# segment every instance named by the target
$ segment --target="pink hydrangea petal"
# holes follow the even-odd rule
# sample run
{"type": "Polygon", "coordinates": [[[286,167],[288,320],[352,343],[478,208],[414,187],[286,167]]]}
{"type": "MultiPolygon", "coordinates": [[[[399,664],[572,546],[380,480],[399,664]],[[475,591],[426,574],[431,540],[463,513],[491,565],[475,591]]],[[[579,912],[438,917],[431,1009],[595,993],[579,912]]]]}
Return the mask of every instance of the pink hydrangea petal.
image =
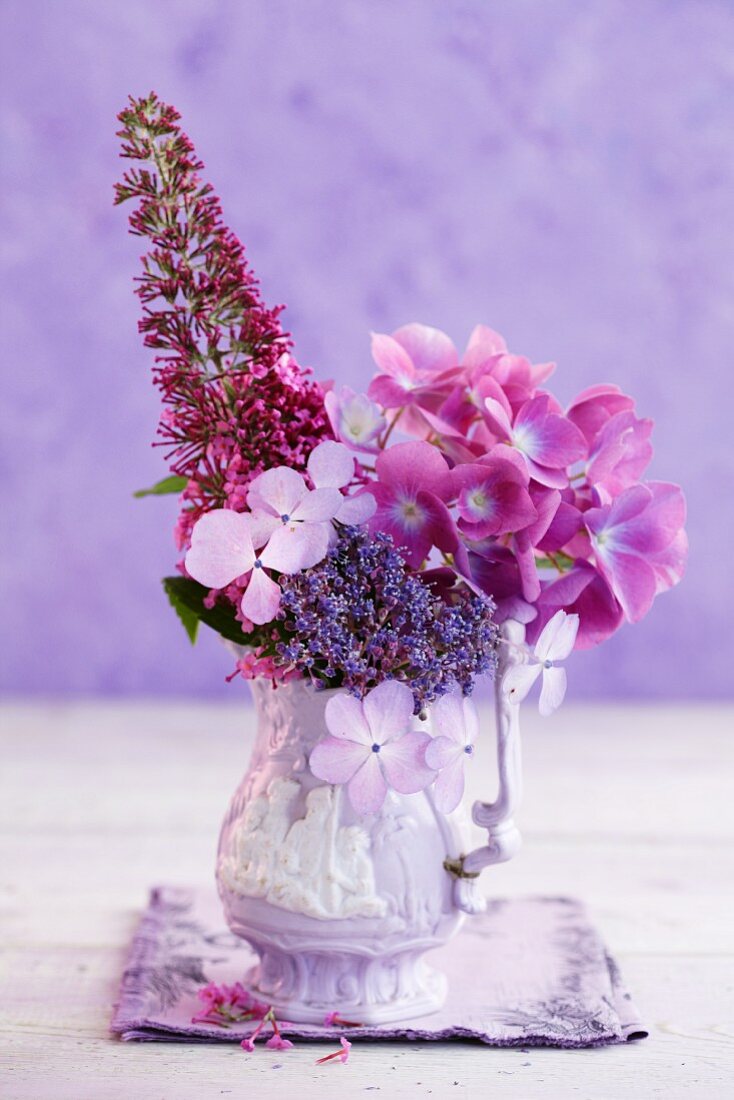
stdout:
{"type": "Polygon", "coordinates": [[[513,542],[523,598],[533,604],[540,594],[540,581],[533,546],[527,530],[522,530],[515,535],[513,542]]]}
{"type": "Polygon", "coordinates": [[[434,803],[440,812],[448,814],[457,808],[462,799],[465,786],[465,771],[466,755],[462,752],[461,755],[446,766],[436,778],[433,789],[434,803]]]}
{"type": "Polygon", "coordinates": [[[304,497],[308,490],[303,477],[296,471],[284,466],[267,470],[252,481],[247,498],[248,507],[253,511],[260,509],[278,516],[291,515],[299,501],[304,497]]]}
{"type": "Polygon", "coordinates": [[[375,813],[380,809],[384,801],[388,788],[378,758],[379,754],[370,751],[367,758],[348,784],[347,791],[350,802],[355,811],[359,814],[375,813]]]}
{"type": "Polygon", "coordinates": [[[368,722],[364,714],[362,701],[344,691],[334,696],[328,701],[325,710],[325,719],[328,730],[336,738],[352,740],[363,745],[371,746],[373,739],[368,722]]]}
{"type": "Polygon", "coordinates": [[[250,513],[250,525],[253,544],[256,549],[260,549],[269,539],[272,534],[282,522],[280,518],[269,512],[259,510],[254,512],[250,513]]]}
{"type": "Polygon", "coordinates": [[[410,568],[417,569],[430,552],[435,535],[440,546],[450,553],[458,543],[458,538],[453,520],[445,505],[430,493],[418,493],[414,494],[407,490],[393,490],[378,482],[371,485],[370,490],[377,500],[377,509],[370,523],[371,530],[389,534],[403,554],[410,568]]]}
{"type": "Polygon", "coordinates": [[[632,523],[628,523],[619,533],[617,544],[633,552],[646,556],[663,551],[673,540],[685,523],[686,513],[685,499],[679,486],[668,483],[651,482],[646,485],[651,494],[650,504],[632,523]]]}
{"type": "Polygon", "coordinates": [[[420,372],[435,372],[447,370],[457,365],[458,357],[456,349],[450,338],[440,330],[420,323],[411,323],[400,328],[393,333],[393,338],[408,354],[415,368],[420,372]]]}
{"type": "Polygon", "coordinates": [[[343,386],[339,396],[333,389],[329,389],[324,395],[324,405],[333,431],[335,435],[339,436],[341,432],[341,417],[342,403],[355,393],[349,387],[343,386]]]}
{"type": "Polygon", "coordinates": [[[529,525],[526,531],[527,537],[534,546],[542,539],[551,525],[562,500],[561,494],[557,489],[553,489],[546,486],[531,486],[531,498],[536,509],[537,515],[535,521],[529,525]]]}
{"type": "Polygon", "coordinates": [[[374,377],[368,387],[368,397],[387,410],[399,408],[412,401],[411,390],[400,384],[397,380],[385,374],[374,377]]]}
{"type": "Polygon", "coordinates": [[[512,439],[512,427],[508,413],[499,401],[492,397],[485,397],[483,415],[490,428],[497,437],[502,442],[512,439]]]}
{"type": "Polygon", "coordinates": [[[278,571],[291,575],[303,569],[310,568],[322,560],[328,551],[329,543],[330,523],[307,523],[293,522],[280,525],[275,531],[260,556],[263,564],[278,571]]]}
{"type": "Polygon", "coordinates": [[[479,324],[472,329],[462,361],[463,366],[470,368],[482,365],[488,360],[507,351],[507,344],[501,335],[485,325],[479,324]]]}
{"type": "Polygon", "coordinates": [[[526,455],[525,457],[529,473],[533,479],[541,485],[551,488],[558,489],[566,488],[568,484],[568,477],[566,473],[563,469],[550,469],[540,465],[526,455]]]}
{"type": "Polygon", "coordinates": [[[527,665],[518,665],[511,668],[505,673],[502,682],[502,692],[514,703],[520,703],[525,699],[541,672],[543,666],[534,663],[527,665]]]}
{"type": "Polygon", "coordinates": [[[394,489],[398,487],[415,492],[426,490],[440,496],[445,496],[450,492],[449,469],[447,462],[436,446],[423,441],[412,441],[393,445],[381,453],[376,462],[376,473],[382,483],[394,489]]]}
{"type": "Polygon", "coordinates": [[[473,521],[479,528],[474,537],[481,538],[518,531],[533,524],[538,518],[536,507],[526,488],[514,482],[508,481],[499,481],[486,489],[491,495],[492,507],[485,518],[479,516],[473,521]]]}
{"type": "Polygon", "coordinates": [[[605,578],[588,562],[577,560],[572,570],[544,588],[538,600],[538,617],[528,626],[528,640],[531,644],[550,616],[560,607],[579,615],[580,623],[574,649],[586,649],[594,647],[607,639],[621,626],[624,619],[622,608],[613,594],[605,578]]]}
{"type": "Polygon", "coordinates": [[[539,711],[542,717],[549,717],[561,704],[565,696],[567,683],[566,672],[564,668],[552,667],[543,670],[542,688],[539,703],[539,711]]]}
{"type": "Polygon", "coordinates": [[[435,777],[435,772],[425,762],[425,751],[431,739],[429,734],[416,731],[412,731],[391,739],[382,744],[379,755],[388,783],[395,790],[403,794],[415,793],[426,788],[435,777]]]}
{"type": "Polygon", "coordinates": [[[252,568],[255,556],[249,517],[231,510],[219,509],[203,514],[193,527],[191,546],[185,558],[186,568],[191,577],[207,587],[221,589],[252,568]]]}
{"type": "Polygon", "coordinates": [[[250,576],[250,580],[243,596],[241,607],[243,614],[255,624],[260,625],[271,622],[275,617],[279,608],[281,591],[278,585],[267,574],[263,568],[254,568],[250,576]]]}
{"type": "Polygon", "coordinates": [[[565,417],[549,411],[549,395],[543,394],[525,403],[518,413],[513,429],[513,440],[527,456],[541,467],[555,469],[563,468],[586,457],[587,453],[586,441],[579,428],[565,417]]]}
{"type": "Polygon", "coordinates": [[[688,539],[685,531],[681,530],[664,550],[651,556],[648,560],[655,573],[656,579],[656,594],[665,591],[679,583],[685,572],[688,553],[688,539]]]}
{"type": "Polygon", "coordinates": [[[464,713],[465,735],[465,744],[470,745],[474,744],[479,732],[479,716],[476,704],[473,699],[463,695],[462,700],[462,705],[464,713]]]}
{"type": "Polygon", "coordinates": [[[515,480],[527,487],[529,478],[525,458],[512,446],[502,443],[497,443],[489,451],[478,459],[479,465],[487,465],[494,469],[500,469],[507,480],[515,480]],[[507,468],[511,466],[514,470],[514,474],[507,468]]]}
{"type": "Polygon", "coordinates": [[[427,518],[427,533],[430,539],[430,543],[446,553],[455,553],[459,546],[458,532],[453,518],[447,507],[441,499],[431,493],[425,492],[418,492],[417,503],[423,510],[427,518]]]}
{"type": "Polygon", "coordinates": [[[343,386],[338,394],[330,390],[324,396],[324,404],[335,434],[347,447],[372,451],[378,451],[374,441],[386,429],[386,420],[379,406],[364,393],[357,393],[348,386],[343,386]]]}
{"type": "Polygon", "coordinates": [[[342,503],[335,517],[338,522],[348,525],[359,526],[368,522],[374,516],[378,503],[369,491],[365,490],[351,496],[342,498],[342,503]]]}
{"type": "Polygon", "coordinates": [[[531,372],[531,383],[533,387],[539,386],[550,378],[554,373],[556,369],[556,363],[551,361],[532,365],[531,372]]]}
{"type": "Polygon", "coordinates": [[[584,521],[586,526],[592,533],[597,534],[610,528],[625,526],[632,521],[638,518],[650,504],[652,500],[652,493],[646,485],[639,484],[625,490],[609,505],[587,510],[584,514],[584,521]]]}
{"type": "Polygon", "coordinates": [[[290,516],[292,520],[312,523],[317,522],[326,522],[335,517],[342,504],[342,495],[337,488],[327,487],[322,487],[308,492],[301,499],[290,516]]]}
{"type": "Polygon", "coordinates": [[[371,747],[349,739],[326,736],[316,744],[310,754],[309,765],[312,772],[316,777],[335,784],[340,784],[350,781],[371,751],[371,747]]]}
{"type": "Polygon", "coordinates": [[[538,549],[553,553],[565,547],[576,535],[583,525],[583,517],[578,508],[561,500],[556,511],[545,533],[534,540],[538,549]]]}
{"type": "Polygon", "coordinates": [[[349,484],[354,476],[355,467],[353,455],[344,444],[331,440],[326,440],[320,444],[312,451],[307,464],[307,469],[313,483],[317,488],[328,487],[339,489],[349,484]]]}
{"type": "Polygon", "coordinates": [[[411,358],[402,346],[392,337],[385,334],[373,333],[371,340],[371,349],[374,360],[381,371],[394,379],[405,389],[410,389],[414,385],[416,377],[415,368],[411,358]]]}
{"type": "Polygon", "coordinates": [[[597,554],[600,569],[607,578],[629,621],[634,623],[641,620],[649,611],[656,593],[657,582],[653,566],[638,556],[615,551],[610,551],[597,554]]]}
{"type": "Polygon", "coordinates": [[[567,416],[582,432],[590,445],[607,420],[620,411],[633,409],[634,403],[633,399],[624,394],[616,385],[606,383],[590,387],[579,394],[568,408],[567,416]]]}
{"type": "Polygon", "coordinates": [[[393,680],[386,680],[370,691],[365,697],[362,703],[363,712],[373,741],[380,744],[410,728],[413,722],[414,712],[414,700],[412,691],[406,684],[393,680]]]}
{"type": "Polygon", "coordinates": [[[425,761],[429,768],[439,771],[446,767],[451,763],[461,759],[465,756],[463,744],[451,737],[442,734],[432,738],[425,751],[425,761]]]}
{"type": "Polygon", "coordinates": [[[437,733],[451,740],[463,748],[466,743],[466,725],[463,698],[459,691],[454,690],[441,696],[432,704],[431,713],[432,724],[437,733]]]}

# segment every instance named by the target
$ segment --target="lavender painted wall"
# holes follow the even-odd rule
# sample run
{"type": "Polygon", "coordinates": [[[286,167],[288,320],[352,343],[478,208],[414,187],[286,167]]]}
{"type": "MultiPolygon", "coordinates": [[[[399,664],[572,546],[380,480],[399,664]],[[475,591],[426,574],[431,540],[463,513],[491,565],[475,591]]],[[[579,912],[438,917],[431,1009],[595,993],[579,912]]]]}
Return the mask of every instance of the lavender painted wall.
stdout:
{"type": "Polygon", "coordinates": [[[3,401],[2,688],[16,694],[224,694],[229,661],[210,634],[193,652],[159,592],[158,579],[173,564],[173,501],[133,501],[129,492],[163,474],[160,456],[149,447],[158,414],[131,289],[139,249],[110,200],[117,164],[113,117],[129,93],[155,89],[177,105],[271,300],[285,300],[300,358],[326,376],[361,385],[371,372],[367,333],[417,319],[437,324],[460,341],[477,320],[502,330],[515,350],[560,362],[555,384],[564,399],[592,382],[613,379],[638,396],[639,410],[658,419],[653,475],[682,482],[690,500],[691,567],[683,586],[658,601],[647,621],[571,664],[571,698],[732,695],[731,571],[725,539],[734,529],[732,386],[734,335],[734,9],[726,1],[504,0],[466,2],[127,0],[123,5],[80,0],[6,0],[0,9],[3,82],[2,334],[5,347],[3,401]]]}

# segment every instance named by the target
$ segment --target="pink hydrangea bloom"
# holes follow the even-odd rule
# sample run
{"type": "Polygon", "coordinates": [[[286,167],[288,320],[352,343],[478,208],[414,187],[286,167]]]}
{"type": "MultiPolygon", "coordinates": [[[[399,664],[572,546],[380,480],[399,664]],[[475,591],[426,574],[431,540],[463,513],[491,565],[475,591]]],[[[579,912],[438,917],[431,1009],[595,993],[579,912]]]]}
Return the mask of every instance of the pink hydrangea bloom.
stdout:
{"type": "Polygon", "coordinates": [[[506,673],[502,682],[502,692],[515,703],[520,703],[527,695],[538,677],[542,675],[542,687],[539,704],[540,714],[545,717],[553,713],[561,704],[565,695],[567,682],[565,669],[557,667],[557,662],[566,659],[573,650],[580,619],[575,614],[569,615],[560,609],[544,627],[532,651],[530,662],[513,666],[506,673]]]}
{"type": "Polygon", "coordinates": [[[413,568],[419,568],[434,546],[447,553],[455,553],[459,545],[458,535],[454,521],[445,503],[452,493],[448,464],[437,448],[422,440],[397,444],[380,454],[376,463],[377,481],[368,486],[377,501],[377,510],[371,522],[372,529],[389,533],[397,546],[404,549],[407,562],[413,568]]]}
{"type": "Polygon", "coordinates": [[[427,765],[438,772],[434,785],[434,800],[436,806],[441,812],[450,813],[460,804],[463,795],[465,782],[464,775],[465,764],[471,759],[478,730],[478,716],[476,708],[472,700],[455,691],[442,696],[432,705],[431,714],[433,727],[437,732],[426,748],[425,759],[427,765]]]}
{"type": "Polygon", "coordinates": [[[434,772],[425,764],[424,753],[430,735],[413,730],[414,702],[410,688],[398,681],[384,681],[367,694],[362,701],[345,693],[338,694],[327,702],[325,717],[329,735],[320,740],[310,754],[310,768],[315,776],[329,783],[346,784],[349,799],[356,812],[361,814],[378,812],[390,787],[402,794],[414,793],[425,788],[434,779],[434,772]]]}
{"type": "MultiPolygon", "coordinates": [[[[378,480],[372,488],[378,503],[372,529],[386,530],[407,551],[410,566],[421,568],[434,546],[451,555],[453,568],[497,601],[497,622],[512,617],[528,625],[528,637],[535,641],[559,609],[580,616],[576,648],[598,644],[617,629],[625,617],[634,621],[646,612],[654,595],[676,583],[683,571],[687,547],[681,521],[671,520],[674,529],[668,542],[656,521],[654,538],[636,519],[631,526],[615,501],[637,486],[651,458],[651,421],[636,416],[633,399],[611,384],[594,385],[577,396],[565,413],[552,395],[540,389],[555,367],[512,354],[501,336],[485,326],[477,326],[461,359],[448,336],[426,326],[412,325],[373,340],[373,350],[380,372],[370,387],[371,398],[400,413],[399,428],[436,448],[451,464],[447,491],[444,468],[424,450],[409,451],[407,443],[391,449],[395,459],[378,458],[378,480]],[[499,457],[514,462],[522,477],[497,463],[499,457]]],[[[668,499],[669,512],[683,503],[678,489],[668,499]]],[[[649,511],[649,517],[663,512],[662,503],[649,511]]]]}
{"type": "Polygon", "coordinates": [[[608,505],[587,510],[584,515],[585,525],[590,534],[598,569],[606,579],[630,622],[637,622],[647,613],[656,594],[678,583],[684,572],[687,547],[683,526],[685,522],[685,501],[679,486],[660,482],[650,482],[629,487],[608,505]]]}

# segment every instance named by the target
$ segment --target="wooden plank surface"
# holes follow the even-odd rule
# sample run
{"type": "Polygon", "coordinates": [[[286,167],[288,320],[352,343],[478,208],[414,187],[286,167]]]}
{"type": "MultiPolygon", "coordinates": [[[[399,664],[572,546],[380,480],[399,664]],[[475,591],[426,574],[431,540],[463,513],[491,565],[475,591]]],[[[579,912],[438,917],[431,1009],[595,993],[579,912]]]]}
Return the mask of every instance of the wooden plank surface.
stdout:
{"type": "MultiPolygon", "coordinates": [[[[2,779],[0,794],[0,903],[1,909],[0,1096],[12,1100],[244,1096],[265,1100],[297,1090],[302,1097],[460,1097],[719,1098],[734,1093],[734,791],[734,708],[568,707],[545,723],[528,707],[524,718],[525,796],[520,821],[526,845],[513,863],[486,872],[484,885],[491,894],[567,893],[583,897],[614,952],[652,1033],[646,1042],[594,1051],[492,1050],[464,1043],[356,1045],[349,1066],[314,1067],[314,1048],[246,1055],[238,1047],[124,1044],[109,1037],[107,1028],[127,947],[149,885],[211,882],[218,824],[247,759],[254,724],[245,705],[142,704],[6,705],[0,708],[2,779]]],[[[490,797],[494,788],[488,737],[472,771],[470,796],[490,797]]]]}

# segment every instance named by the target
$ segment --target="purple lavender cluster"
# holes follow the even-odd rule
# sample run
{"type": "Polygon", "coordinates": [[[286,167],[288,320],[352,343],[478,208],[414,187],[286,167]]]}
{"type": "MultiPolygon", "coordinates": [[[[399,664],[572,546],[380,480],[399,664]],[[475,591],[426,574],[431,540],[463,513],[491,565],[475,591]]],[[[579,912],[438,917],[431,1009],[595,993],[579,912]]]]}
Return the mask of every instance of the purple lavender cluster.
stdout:
{"type": "Polygon", "coordinates": [[[409,571],[390,535],[381,532],[370,534],[365,528],[345,527],[323,562],[307,572],[281,578],[282,594],[279,615],[286,639],[277,644],[276,663],[308,676],[317,688],[343,687],[360,697],[386,679],[405,681],[413,692],[417,714],[438,697],[456,686],[469,695],[478,674],[495,674],[498,633],[492,617],[496,605],[487,596],[476,594],[460,582],[440,591],[409,571]]]}

